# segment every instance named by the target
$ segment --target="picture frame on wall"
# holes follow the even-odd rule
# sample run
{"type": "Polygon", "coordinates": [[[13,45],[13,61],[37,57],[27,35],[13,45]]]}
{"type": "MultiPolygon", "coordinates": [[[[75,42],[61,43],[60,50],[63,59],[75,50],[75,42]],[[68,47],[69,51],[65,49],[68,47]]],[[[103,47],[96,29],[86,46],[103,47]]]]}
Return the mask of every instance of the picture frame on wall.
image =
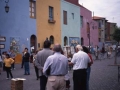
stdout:
{"type": "Polygon", "coordinates": [[[0,49],[4,49],[5,48],[5,44],[0,44],[0,49]]]}
{"type": "Polygon", "coordinates": [[[6,37],[2,36],[0,36],[0,42],[5,42],[6,41],[6,37]]]}

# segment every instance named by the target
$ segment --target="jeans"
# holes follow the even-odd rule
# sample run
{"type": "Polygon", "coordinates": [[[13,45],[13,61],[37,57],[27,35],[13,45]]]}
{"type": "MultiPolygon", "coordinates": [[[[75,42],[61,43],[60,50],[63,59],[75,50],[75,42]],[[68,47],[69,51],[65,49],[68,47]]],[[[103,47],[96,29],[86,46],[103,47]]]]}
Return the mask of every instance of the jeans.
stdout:
{"type": "Polygon", "coordinates": [[[88,67],[87,70],[87,80],[86,84],[87,90],[89,90],[89,81],[91,69],[91,67],[88,67]]]}
{"type": "Polygon", "coordinates": [[[23,74],[30,74],[29,62],[24,62],[24,67],[25,73],[23,74]]]}

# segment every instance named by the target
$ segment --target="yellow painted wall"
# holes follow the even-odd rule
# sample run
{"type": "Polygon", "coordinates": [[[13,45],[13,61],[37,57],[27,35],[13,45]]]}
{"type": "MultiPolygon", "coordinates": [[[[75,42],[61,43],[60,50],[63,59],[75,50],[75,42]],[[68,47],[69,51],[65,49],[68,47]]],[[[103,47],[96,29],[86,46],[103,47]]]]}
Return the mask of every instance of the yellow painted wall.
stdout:
{"type": "Polygon", "coordinates": [[[37,28],[37,42],[40,43],[40,48],[44,47],[43,46],[43,43],[46,39],[47,36],[49,38],[52,34],[54,37],[54,43],[60,43],[61,45],[61,28],[60,24],[61,26],[60,15],[60,0],[36,0],[36,12],[37,28]],[[56,21],[55,24],[48,23],[49,15],[49,6],[55,7],[54,8],[54,20],[56,21]]]}

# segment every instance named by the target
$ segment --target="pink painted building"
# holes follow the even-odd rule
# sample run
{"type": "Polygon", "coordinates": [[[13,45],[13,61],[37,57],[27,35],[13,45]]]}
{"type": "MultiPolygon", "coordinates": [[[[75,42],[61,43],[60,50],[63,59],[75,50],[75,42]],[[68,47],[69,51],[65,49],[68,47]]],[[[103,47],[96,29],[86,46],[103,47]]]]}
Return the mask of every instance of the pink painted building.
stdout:
{"type": "Polygon", "coordinates": [[[98,23],[96,21],[92,20],[92,12],[84,7],[80,5],[80,10],[81,24],[81,29],[80,27],[81,33],[80,32],[81,36],[80,34],[81,38],[81,44],[87,46],[89,46],[89,44],[93,46],[98,45],[98,23]],[[89,42],[89,38],[90,36],[90,40],[89,42]],[[90,31],[90,35],[89,33],[90,31]]]}

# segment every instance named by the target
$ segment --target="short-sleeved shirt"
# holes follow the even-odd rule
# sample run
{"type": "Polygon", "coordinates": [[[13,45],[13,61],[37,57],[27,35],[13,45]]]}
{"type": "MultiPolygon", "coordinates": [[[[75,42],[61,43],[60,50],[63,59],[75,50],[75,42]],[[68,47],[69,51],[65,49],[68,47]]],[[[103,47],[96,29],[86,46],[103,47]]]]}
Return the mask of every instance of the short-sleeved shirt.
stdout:
{"type": "Polygon", "coordinates": [[[88,65],[88,63],[92,62],[91,61],[87,53],[86,53],[82,51],[78,51],[78,52],[74,54],[71,62],[75,65],[73,65],[73,70],[83,69],[87,69],[88,65]]]}

